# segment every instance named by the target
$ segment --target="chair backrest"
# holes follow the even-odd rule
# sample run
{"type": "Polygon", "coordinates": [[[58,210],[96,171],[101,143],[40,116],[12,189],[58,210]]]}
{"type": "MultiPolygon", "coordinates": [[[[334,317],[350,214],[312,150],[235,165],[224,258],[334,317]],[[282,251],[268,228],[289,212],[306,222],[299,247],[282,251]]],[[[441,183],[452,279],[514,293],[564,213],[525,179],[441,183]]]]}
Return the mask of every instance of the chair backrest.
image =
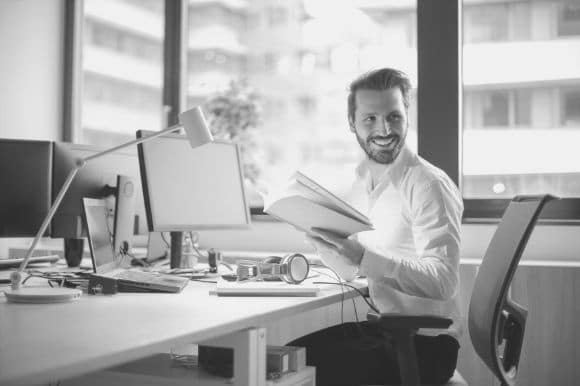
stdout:
{"type": "Polygon", "coordinates": [[[549,195],[541,196],[517,196],[509,204],[494,234],[479,268],[470,302],[468,320],[470,337],[476,352],[503,385],[515,385],[517,370],[524,333],[527,310],[510,299],[508,291],[521,256],[544,204],[553,197],[549,195]]]}

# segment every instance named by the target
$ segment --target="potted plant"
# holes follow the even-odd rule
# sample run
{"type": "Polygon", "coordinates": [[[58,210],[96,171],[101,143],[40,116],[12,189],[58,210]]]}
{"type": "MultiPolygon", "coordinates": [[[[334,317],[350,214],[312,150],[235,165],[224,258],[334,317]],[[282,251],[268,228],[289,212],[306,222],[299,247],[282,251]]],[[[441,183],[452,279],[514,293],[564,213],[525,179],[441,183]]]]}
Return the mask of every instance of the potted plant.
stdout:
{"type": "Polygon", "coordinates": [[[203,105],[208,123],[215,138],[229,140],[239,144],[243,163],[244,176],[249,185],[250,194],[258,182],[260,171],[258,136],[257,129],[261,122],[260,117],[261,112],[258,93],[249,86],[246,80],[230,81],[228,88],[209,97],[203,105]]]}

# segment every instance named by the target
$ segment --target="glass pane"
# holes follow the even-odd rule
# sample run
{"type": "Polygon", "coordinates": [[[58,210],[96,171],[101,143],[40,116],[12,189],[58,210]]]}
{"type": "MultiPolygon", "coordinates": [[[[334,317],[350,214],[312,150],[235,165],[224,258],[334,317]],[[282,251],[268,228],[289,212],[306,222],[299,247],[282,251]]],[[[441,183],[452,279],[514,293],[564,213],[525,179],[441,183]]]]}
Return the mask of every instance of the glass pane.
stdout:
{"type": "Polygon", "coordinates": [[[135,138],[136,129],[160,130],[162,123],[163,42],[164,34],[164,0],[84,0],[84,26],[82,66],[83,95],[81,109],[81,130],[77,135],[76,142],[106,146],[113,146],[135,138]]]}
{"type": "Polygon", "coordinates": [[[464,0],[463,93],[463,172],[462,189],[465,198],[510,198],[518,194],[552,193],[562,197],[580,197],[580,153],[576,150],[580,139],[580,38],[578,2],[574,0],[508,0],[490,3],[472,0],[464,0]]]}
{"type": "MultiPolygon", "coordinates": [[[[359,146],[348,127],[346,105],[347,88],[351,80],[364,71],[380,67],[393,67],[407,72],[416,88],[416,0],[401,0],[396,3],[364,0],[332,2],[332,13],[327,0],[292,0],[288,1],[252,0],[217,1],[189,0],[188,85],[188,107],[202,103],[216,135],[238,140],[242,145],[246,176],[252,187],[264,190],[279,183],[295,170],[302,170],[339,194],[353,174],[359,146]]],[[[407,141],[416,150],[416,103],[413,92],[410,110],[410,129],[407,141]]],[[[252,206],[261,206],[260,196],[253,192],[252,206]]]]}

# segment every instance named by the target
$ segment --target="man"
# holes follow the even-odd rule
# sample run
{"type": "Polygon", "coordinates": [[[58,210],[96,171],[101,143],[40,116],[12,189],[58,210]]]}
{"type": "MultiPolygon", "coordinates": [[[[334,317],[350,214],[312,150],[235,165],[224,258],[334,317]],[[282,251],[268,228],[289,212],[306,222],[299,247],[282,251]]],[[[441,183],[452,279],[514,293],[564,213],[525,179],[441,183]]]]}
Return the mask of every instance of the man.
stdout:
{"type": "MultiPolygon", "coordinates": [[[[407,137],[410,82],[402,72],[391,69],[380,69],[362,75],[351,84],[348,99],[348,117],[350,129],[366,155],[356,170],[356,178],[348,201],[368,215],[375,229],[347,239],[321,229],[316,229],[316,236],[308,237],[326,264],[333,268],[346,280],[351,280],[356,272],[367,277],[370,296],[379,311],[406,314],[429,314],[453,318],[453,325],[447,330],[420,330],[415,340],[422,382],[433,384],[445,383],[455,371],[459,346],[457,339],[460,333],[459,319],[458,274],[460,243],[460,228],[463,205],[458,189],[445,173],[411,151],[405,143],[407,137]]],[[[317,367],[317,385],[383,384],[400,382],[396,353],[385,341],[377,327],[365,321],[360,323],[347,323],[322,330],[296,340],[288,344],[307,347],[307,362],[317,367]]]]}

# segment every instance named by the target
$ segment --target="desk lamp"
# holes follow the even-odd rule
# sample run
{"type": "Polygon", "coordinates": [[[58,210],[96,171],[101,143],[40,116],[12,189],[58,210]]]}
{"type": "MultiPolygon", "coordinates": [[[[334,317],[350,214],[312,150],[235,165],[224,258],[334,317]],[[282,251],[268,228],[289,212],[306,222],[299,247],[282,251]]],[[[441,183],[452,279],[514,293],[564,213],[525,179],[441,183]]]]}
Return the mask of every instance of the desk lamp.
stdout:
{"type": "Polygon", "coordinates": [[[11,291],[5,291],[6,299],[13,302],[42,303],[64,302],[75,300],[80,296],[81,292],[75,289],[59,288],[21,288],[22,282],[22,274],[38,242],[44,233],[70,186],[75,176],[86,164],[95,159],[127,147],[149,141],[161,136],[183,128],[191,146],[193,148],[212,142],[213,138],[209,130],[202,111],[200,107],[195,107],[184,112],[179,115],[180,124],[172,126],[145,137],[137,139],[87,157],[78,159],[75,166],[70,172],[42,223],[34,239],[17,271],[11,273],[11,291]]]}

